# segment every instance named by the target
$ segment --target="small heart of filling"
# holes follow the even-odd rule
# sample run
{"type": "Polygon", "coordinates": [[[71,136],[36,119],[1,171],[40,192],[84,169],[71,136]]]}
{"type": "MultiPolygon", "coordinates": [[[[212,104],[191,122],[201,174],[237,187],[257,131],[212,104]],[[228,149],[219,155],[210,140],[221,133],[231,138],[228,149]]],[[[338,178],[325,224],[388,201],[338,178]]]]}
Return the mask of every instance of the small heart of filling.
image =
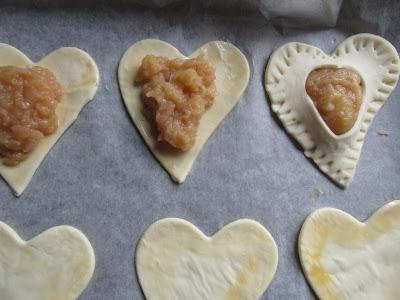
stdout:
{"type": "Polygon", "coordinates": [[[203,115],[213,103],[216,94],[215,77],[215,68],[205,57],[201,56],[191,59],[169,59],[165,57],[148,55],[144,58],[135,78],[135,83],[142,85],[141,96],[147,110],[149,119],[155,123],[159,134],[158,139],[166,142],[176,148],[185,151],[189,150],[194,144],[200,120],[203,115]]]}
{"type": "Polygon", "coordinates": [[[306,91],[312,100],[318,111],[330,129],[337,135],[343,134],[349,131],[354,125],[357,119],[362,100],[363,92],[363,85],[362,80],[359,74],[353,70],[346,68],[341,68],[326,67],[313,70],[306,79],[306,91]]]}
{"type": "Polygon", "coordinates": [[[10,166],[18,165],[22,161],[31,153],[43,137],[54,133],[58,127],[58,119],[56,113],[56,109],[63,96],[63,89],[52,72],[45,68],[40,67],[22,68],[11,66],[0,67],[0,154],[3,158],[3,164],[10,166]]]}

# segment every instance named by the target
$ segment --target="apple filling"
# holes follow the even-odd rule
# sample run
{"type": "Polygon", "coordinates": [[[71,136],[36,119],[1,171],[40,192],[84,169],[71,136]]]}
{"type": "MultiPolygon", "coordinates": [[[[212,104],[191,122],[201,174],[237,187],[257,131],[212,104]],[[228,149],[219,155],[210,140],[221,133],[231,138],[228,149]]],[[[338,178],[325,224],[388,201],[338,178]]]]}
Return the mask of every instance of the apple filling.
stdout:
{"type": "Polygon", "coordinates": [[[359,74],[353,70],[346,68],[341,68],[326,67],[313,70],[309,75],[306,81],[306,91],[312,100],[323,119],[331,130],[337,135],[343,134],[349,131],[354,125],[357,119],[362,100],[363,90],[363,85],[362,80],[359,74]]]}
{"type": "Polygon", "coordinates": [[[191,59],[170,59],[160,56],[147,55],[143,60],[135,79],[135,83],[142,86],[141,96],[148,114],[149,119],[155,124],[158,131],[158,140],[163,141],[180,150],[187,151],[194,145],[200,120],[203,115],[210,107],[213,103],[217,93],[215,83],[215,68],[205,57],[201,56],[191,59]]]}
{"type": "Polygon", "coordinates": [[[0,67],[0,154],[3,164],[10,166],[18,165],[22,161],[30,154],[44,137],[53,133],[58,129],[58,119],[56,113],[56,109],[63,96],[63,89],[52,72],[42,67],[22,68],[11,66],[0,67]]]}

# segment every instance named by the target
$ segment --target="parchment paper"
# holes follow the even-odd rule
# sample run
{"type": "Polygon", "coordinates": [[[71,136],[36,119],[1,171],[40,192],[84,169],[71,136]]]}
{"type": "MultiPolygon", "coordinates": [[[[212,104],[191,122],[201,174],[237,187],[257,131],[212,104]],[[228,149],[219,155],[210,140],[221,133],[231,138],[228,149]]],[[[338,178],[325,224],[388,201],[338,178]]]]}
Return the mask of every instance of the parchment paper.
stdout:
{"type": "Polygon", "coordinates": [[[90,5],[95,5],[97,6],[106,4],[116,6],[122,6],[134,5],[155,8],[170,8],[183,7],[192,13],[200,8],[209,8],[218,11],[219,14],[228,14],[240,15],[253,18],[256,16],[265,18],[266,21],[287,26],[298,26],[302,27],[311,26],[335,26],[342,2],[342,0],[305,0],[301,1],[293,0],[225,0],[116,0],[112,1],[104,0],[2,0],[5,2],[13,4],[29,4],[40,7],[75,6],[80,7],[90,5]]]}
{"type": "MultiPolygon", "coordinates": [[[[35,60],[60,47],[77,46],[89,52],[98,63],[101,74],[101,83],[96,97],[81,113],[79,118],[54,147],[36,173],[30,185],[20,198],[16,198],[4,182],[0,182],[0,219],[14,228],[25,239],[29,239],[50,227],[63,224],[70,224],[80,229],[88,236],[95,250],[97,262],[94,278],[80,299],[142,299],[133,264],[135,246],[143,231],[153,222],[164,217],[181,217],[193,222],[209,236],[227,223],[239,218],[252,218],[262,223],[273,234],[279,249],[279,264],[277,273],[263,299],[315,299],[302,273],[297,255],[297,240],[298,232],[306,216],[317,208],[331,206],[347,211],[362,220],[382,205],[394,199],[400,199],[400,90],[398,86],[373,122],[369,131],[353,183],[345,191],[337,187],[319,171],[299,150],[272,115],[263,87],[263,72],[271,51],[286,42],[295,41],[310,43],[330,52],[346,37],[363,30],[375,33],[383,28],[382,32],[399,50],[400,42],[398,37],[399,23],[393,16],[400,10],[399,2],[383,0],[381,5],[372,15],[360,9],[358,22],[351,22],[343,11],[336,28],[328,29],[294,29],[268,24],[264,18],[241,18],[218,15],[215,11],[199,9],[189,12],[186,6],[154,10],[132,6],[103,5],[55,7],[15,6],[8,4],[0,5],[0,42],[8,43],[18,48],[35,60]],[[173,44],[187,55],[210,40],[225,40],[233,43],[245,52],[251,67],[251,82],[241,101],[207,143],[184,184],[176,185],[149,152],[127,114],[118,89],[116,71],[120,57],[131,44],[144,38],[158,38],[173,44]],[[376,21],[376,27],[358,24],[373,24],[370,17],[376,21]],[[383,129],[388,135],[379,135],[383,129]],[[386,23],[388,17],[393,21],[386,23]]],[[[352,19],[357,12],[350,9],[352,19]]]]}

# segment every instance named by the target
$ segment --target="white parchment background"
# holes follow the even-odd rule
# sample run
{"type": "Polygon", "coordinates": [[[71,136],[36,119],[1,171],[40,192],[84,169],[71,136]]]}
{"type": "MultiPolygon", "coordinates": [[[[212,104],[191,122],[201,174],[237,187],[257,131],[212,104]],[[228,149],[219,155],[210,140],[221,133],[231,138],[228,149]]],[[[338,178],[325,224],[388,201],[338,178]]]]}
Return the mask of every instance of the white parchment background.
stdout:
{"type": "MultiPolygon", "coordinates": [[[[153,222],[164,217],[182,217],[192,222],[209,235],[233,220],[244,217],[254,219],[264,224],[275,238],[279,248],[279,264],[276,276],[263,299],[315,299],[301,271],[296,251],[298,231],[307,215],[317,208],[331,206],[344,210],[363,220],[386,202],[400,197],[400,87],[396,89],[379,113],[369,131],[354,181],[346,192],[337,187],[314,167],[297,148],[272,115],[263,87],[263,72],[271,51],[286,42],[299,41],[312,44],[330,52],[345,38],[356,32],[369,32],[382,34],[400,49],[398,13],[400,9],[399,1],[346,1],[336,28],[317,27],[295,29],[281,26],[285,16],[266,18],[260,15],[258,1],[253,11],[241,8],[223,12],[220,8],[205,10],[200,6],[185,4],[157,10],[130,5],[127,1],[116,4],[81,0],[74,5],[16,4],[12,1],[0,1],[0,42],[8,43],[20,49],[35,60],[62,46],[77,46],[89,52],[98,63],[101,74],[101,83],[96,97],[81,113],[79,118],[48,155],[22,197],[15,198],[6,184],[0,181],[0,219],[12,226],[27,240],[51,226],[66,224],[76,226],[86,234],[94,246],[97,262],[94,278],[80,299],[142,299],[133,265],[133,256],[136,243],[145,229],[153,222]],[[209,140],[183,186],[174,184],[146,147],[126,112],[118,88],[116,72],[120,57],[131,44],[144,38],[158,38],[169,42],[188,54],[210,40],[226,40],[238,46],[247,55],[251,68],[250,84],[241,101],[209,140]],[[387,130],[388,136],[378,135],[379,130],[387,130]]],[[[303,25],[291,16],[290,25],[303,25]]]]}

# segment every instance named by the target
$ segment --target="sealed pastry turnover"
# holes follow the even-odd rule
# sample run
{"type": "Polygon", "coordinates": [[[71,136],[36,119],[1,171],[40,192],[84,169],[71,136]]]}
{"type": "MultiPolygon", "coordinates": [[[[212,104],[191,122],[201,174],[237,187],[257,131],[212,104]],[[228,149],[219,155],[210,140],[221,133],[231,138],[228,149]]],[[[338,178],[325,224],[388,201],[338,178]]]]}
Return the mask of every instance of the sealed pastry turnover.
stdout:
{"type": "Polygon", "coordinates": [[[137,42],[128,49],[121,59],[118,71],[119,84],[125,105],[134,123],[148,147],[175,182],[183,183],[195,160],[209,137],[238,102],[247,85],[249,78],[249,66],[246,58],[241,51],[232,44],[220,41],[208,42],[188,57],[181,54],[174,46],[159,40],[150,39],[137,42]]]}
{"type": "Polygon", "coordinates": [[[142,86],[141,96],[147,109],[149,119],[154,122],[159,132],[158,139],[166,142],[174,147],[183,151],[186,151],[194,145],[199,125],[200,119],[213,103],[216,94],[215,79],[215,68],[204,56],[200,56],[190,59],[171,59],[161,56],[147,55],[143,60],[136,76],[135,83],[142,86]]]}
{"type": "Polygon", "coordinates": [[[63,88],[57,80],[52,72],[45,68],[40,67],[22,68],[9,66],[5,67],[0,67],[0,154],[3,158],[3,164],[11,166],[17,165],[29,155],[44,136],[54,133],[58,127],[58,118],[55,111],[58,104],[61,100],[63,96],[63,88]]]}
{"type": "Polygon", "coordinates": [[[311,158],[321,170],[340,186],[347,187],[354,176],[355,171],[367,131],[373,119],[397,83],[400,71],[399,57],[395,48],[387,41],[381,37],[369,34],[359,34],[349,38],[342,43],[330,57],[317,48],[312,46],[300,43],[289,43],[284,45],[272,54],[267,66],[265,76],[265,87],[270,99],[273,111],[277,114],[285,128],[299,143],[303,147],[305,155],[311,158]]]}

